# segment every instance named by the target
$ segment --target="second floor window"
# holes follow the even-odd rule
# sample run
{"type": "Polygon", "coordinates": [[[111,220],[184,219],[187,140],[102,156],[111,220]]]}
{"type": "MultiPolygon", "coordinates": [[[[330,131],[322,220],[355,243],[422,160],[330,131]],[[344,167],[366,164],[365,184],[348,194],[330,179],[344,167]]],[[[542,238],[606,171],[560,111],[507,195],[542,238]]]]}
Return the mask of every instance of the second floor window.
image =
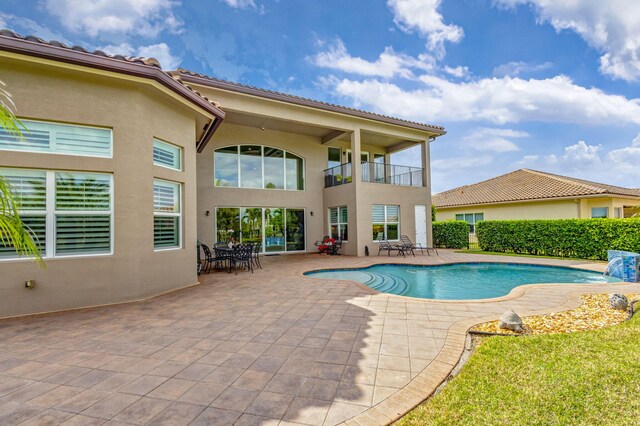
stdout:
{"type": "Polygon", "coordinates": [[[217,149],[214,154],[214,183],[216,187],[254,188],[261,189],[299,190],[304,190],[304,161],[301,157],[280,149],[257,145],[241,145],[221,148],[217,149]]]}

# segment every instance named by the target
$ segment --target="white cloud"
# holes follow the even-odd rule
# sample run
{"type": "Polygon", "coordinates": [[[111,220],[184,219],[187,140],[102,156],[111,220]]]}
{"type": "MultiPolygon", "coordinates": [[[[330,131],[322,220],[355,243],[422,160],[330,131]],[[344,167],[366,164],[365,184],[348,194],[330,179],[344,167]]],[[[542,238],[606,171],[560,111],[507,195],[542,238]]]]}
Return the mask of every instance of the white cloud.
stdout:
{"type": "Polygon", "coordinates": [[[493,69],[493,75],[497,77],[504,77],[506,76],[515,77],[519,76],[523,74],[532,74],[549,69],[554,65],[550,62],[545,62],[541,64],[532,64],[521,61],[512,61],[498,66],[493,69]]]}
{"type": "Polygon", "coordinates": [[[514,7],[520,4],[530,4],[534,6],[537,13],[539,22],[549,22],[557,31],[566,30],[574,31],[590,45],[602,53],[600,60],[600,71],[615,78],[631,81],[637,80],[640,76],[640,9],[633,1],[615,2],[599,0],[494,0],[494,3],[500,6],[514,7]]]}
{"type": "Polygon", "coordinates": [[[387,4],[394,16],[394,22],[402,29],[407,32],[416,30],[428,40],[427,45],[429,49],[435,52],[440,58],[444,56],[444,43],[447,42],[457,43],[464,37],[464,31],[460,26],[445,24],[442,16],[439,11],[441,0],[387,0],[387,4]]]}
{"type": "Polygon", "coordinates": [[[123,43],[118,45],[110,45],[99,48],[106,53],[112,55],[119,54],[127,56],[133,56],[152,57],[157,59],[165,70],[174,70],[178,68],[182,59],[172,55],[169,46],[164,43],[155,44],[151,45],[134,47],[127,43],[123,43]]]}
{"type": "Polygon", "coordinates": [[[465,78],[469,76],[470,74],[469,68],[466,66],[459,66],[455,67],[445,66],[443,69],[445,73],[446,73],[455,77],[460,78],[465,78]]]}
{"type": "Polygon", "coordinates": [[[543,156],[535,155],[526,155],[514,164],[519,167],[529,167],[559,174],[628,187],[637,187],[640,176],[640,134],[628,146],[611,150],[606,152],[601,145],[591,145],[584,141],[579,141],[572,145],[565,146],[562,155],[551,154],[543,156]]]}
{"type": "Polygon", "coordinates": [[[435,75],[423,75],[417,79],[422,83],[422,88],[404,89],[395,84],[374,79],[359,81],[326,77],[320,79],[321,83],[337,94],[350,99],[356,106],[368,108],[389,115],[420,121],[436,122],[485,121],[501,124],[525,121],[557,122],[587,124],[603,122],[607,124],[640,123],[640,100],[617,95],[610,95],[597,88],[587,88],[574,84],[570,78],[562,75],[547,79],[487,78],[466,82],[451,82],[435,75]]]}
{"type": "Polygon", "coordinates": [[[265,13],[264,5],[257,6],[254,0],[221,0],[225,3],[230,7],[236,9],[252,9],[257,11],[261,14],[265,13]]]}
{"type": "Polygon", "coordinates": [[[519,138],[525,138],[530,136],[527,132],[511,129],[489,128],[478,128],[471,131],[471,133],[463,137],[461,141],[464,146],[479,151],[490,151],[500,153],[518,151],[521,149],[510,139],[519,138]]]}
{"type": "Polygon", "coordinates": [[[427,55],[421,55],[418,59],[408,55],[397,53],[391,47],[387,47],[379,56],[378,59],[372,62],[358,57],[351,56],[348,52],[342,40],[338,39],[328,46],[328,50],[307,58],[311,62],[319,67],[328,68],[365,76],[373,76],[387,78],[399,77],[408,78],[413,78],[414,74],[412,69],[416,69],[424,71],[429,71],[433,69],[435,65],[434,59],[427,55]]]}
{"type": "Polygon", "coordinates": [[[0,13],[0,28],[9,28],[19,33],[24,34],[33,35],[48,41],[56,40],[69,45],[73,44],[66,39],[63,35],[50,29],[39,23],[30,19],[9,14],[0,13]]]}
{"type": "Polygon", "coordinates": [[[180,3],[174,0],[97,0],[89,1],[67,0],[45,0],[45,5],[48,12],[59,19],[66,28],[77,33],[84,33],[92,37],[106,37],[110,35],[138,35],[151,38],[155,37],[164,30],[175,32],[180,30],[182,23],[173,13],[173,8],[180,3]]]}

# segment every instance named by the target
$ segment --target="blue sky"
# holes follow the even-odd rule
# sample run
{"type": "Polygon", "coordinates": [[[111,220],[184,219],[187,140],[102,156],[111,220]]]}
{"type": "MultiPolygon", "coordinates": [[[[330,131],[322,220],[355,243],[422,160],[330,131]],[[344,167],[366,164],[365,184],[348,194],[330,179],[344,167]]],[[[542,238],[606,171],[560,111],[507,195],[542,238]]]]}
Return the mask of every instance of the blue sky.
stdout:
{"type": "MultiPolygon", "coordinates": [[[[632,0],[613,2],[598,0],[555,1],[551,0],[264,0],[3,0],[0,10],[0,27],[114,53],[157,57],[166,70],[180,66],[220,78],[446,127],[449,133],[432,144],[432,176],[434,193],[525,167],[624,186],[640,188],[640,10],[632,0]]],[[[416,157],[411,151],[395,155],[394,163],[413,164],[416,157]]]]}

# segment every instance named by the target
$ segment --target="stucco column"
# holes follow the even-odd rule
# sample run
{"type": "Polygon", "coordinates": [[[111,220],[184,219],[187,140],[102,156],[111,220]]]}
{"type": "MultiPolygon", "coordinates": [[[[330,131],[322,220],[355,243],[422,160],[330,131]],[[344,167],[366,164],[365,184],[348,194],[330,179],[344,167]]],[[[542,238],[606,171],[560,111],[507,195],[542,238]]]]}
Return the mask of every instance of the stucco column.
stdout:
{"type": "Polygon", "coordinates": [[[384,171],[385,183],[389,183],[391,179],[391,166],[390,168],[391,162],[391,154],[389,153],[385,153],[384,156],[384,162],[385,166],[384,167],[384,171]]]}
{"type": "Polygon", "coordinates": [[[351,134],[351,153],[352,175],[352,182],[357,185],[361,183],[361,128],[356,128],[351,134]]]}
{"type": "Polygon", "coordinates": [[[426,140],[421,143],[421,155],[423,171],[422,174],[423,185],[426,189],[427,199],[426,205],[427,209],[426,213],[427,243],[429,247],[433,246],[431,207],[432,203],[432,190],[430,174],[430,140],[426,140]]]}

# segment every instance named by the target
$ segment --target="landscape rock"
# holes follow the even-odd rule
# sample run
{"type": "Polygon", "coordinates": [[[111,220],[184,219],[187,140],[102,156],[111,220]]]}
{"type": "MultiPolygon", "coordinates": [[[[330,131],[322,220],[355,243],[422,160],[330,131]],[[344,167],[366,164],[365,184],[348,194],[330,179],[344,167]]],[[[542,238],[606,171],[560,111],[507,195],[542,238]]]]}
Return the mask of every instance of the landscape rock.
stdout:
{"type": "Polygon", "coordinates": [[[503,329],[511,330],[517,332],[522,332],[524,331],[522,327],[523,323],[521,317],[513,310],[511,310],[506,312],[500,317],[499,322],[499,327],[503,329]]]}
{"type": "Polygon", "coordinates": [[[619,293],[609,294],[609,298],[610,306],[614,309],[627,311],[629,304],[627,297],[624,295],[619,293]]]}

